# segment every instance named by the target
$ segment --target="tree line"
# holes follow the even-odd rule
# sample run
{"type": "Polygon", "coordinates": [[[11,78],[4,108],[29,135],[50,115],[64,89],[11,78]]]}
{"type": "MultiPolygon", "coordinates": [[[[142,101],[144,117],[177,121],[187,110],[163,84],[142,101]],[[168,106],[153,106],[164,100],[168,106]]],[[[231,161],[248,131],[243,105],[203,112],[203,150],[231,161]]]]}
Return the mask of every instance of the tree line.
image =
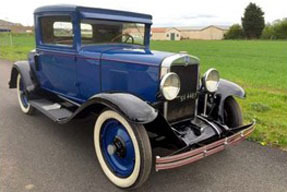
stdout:
{"type": "Polygon", "coordinates": [[[287,18],[281,19],[282,20],[277,20],[270,24],[265,24],[264,13],[261,8],[254,3],[250,3],[245,9],[243,17],[241,19],[242,25],[238,24],[235,24],[231,26],[224,36],[224,39],[278,39],[287,39],[287,18]]]}

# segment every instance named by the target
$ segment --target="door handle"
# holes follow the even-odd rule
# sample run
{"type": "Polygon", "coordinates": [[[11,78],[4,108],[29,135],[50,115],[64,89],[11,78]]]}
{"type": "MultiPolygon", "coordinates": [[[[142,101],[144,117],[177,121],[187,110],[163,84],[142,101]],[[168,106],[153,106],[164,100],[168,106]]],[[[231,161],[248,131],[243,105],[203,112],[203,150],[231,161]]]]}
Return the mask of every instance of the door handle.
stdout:
{"type": "Polygon", "coordinates": [[[35,68],[38,72],[39,70],[39,55],[40,57],[39,53],[35,53],[34,58],[35,64],[35,68]]]}

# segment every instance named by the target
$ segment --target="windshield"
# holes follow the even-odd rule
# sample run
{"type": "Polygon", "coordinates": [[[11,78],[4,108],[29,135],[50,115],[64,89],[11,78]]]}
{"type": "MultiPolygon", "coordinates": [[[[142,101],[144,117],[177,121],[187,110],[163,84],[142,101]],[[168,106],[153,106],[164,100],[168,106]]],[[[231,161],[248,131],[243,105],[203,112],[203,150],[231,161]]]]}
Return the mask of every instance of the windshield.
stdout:
{"type": "Polygon", "coordinates": [[[121,22],[117,21],[95,20],[82,20],[81,23],[81,37],[82,45],[100,44],[105,43],[122,43],[129,44],[144,45],[145,24],[133,23],[121,22]]]}

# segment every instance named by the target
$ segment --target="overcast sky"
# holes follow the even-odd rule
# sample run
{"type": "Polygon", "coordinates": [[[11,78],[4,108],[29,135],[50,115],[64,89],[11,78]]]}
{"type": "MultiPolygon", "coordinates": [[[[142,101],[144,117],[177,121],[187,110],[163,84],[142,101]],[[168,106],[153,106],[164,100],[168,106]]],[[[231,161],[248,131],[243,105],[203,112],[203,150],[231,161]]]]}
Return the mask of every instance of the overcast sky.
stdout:
{"type": "MultiPolygon", "coordinates": [[[[39,6],[55,4],[73,4],[87,6],[122,10],[146,13],[153,15],[153,20],[154,26],[204,26],[213,24],[218,25],[228,25],[241,22],[241,18],[245,7],[249,4],[250,0],[172,0],[111,0],[35,0],[5,0],[1,3],[0,10],[0,19],[3,19],[24,24],[25,25],[33,25],[33,10],[39,6]]],[[[265,20],[268,22],[287,17],[287,0],[252,0],[262,8],[265,13],[265,20]]]]}

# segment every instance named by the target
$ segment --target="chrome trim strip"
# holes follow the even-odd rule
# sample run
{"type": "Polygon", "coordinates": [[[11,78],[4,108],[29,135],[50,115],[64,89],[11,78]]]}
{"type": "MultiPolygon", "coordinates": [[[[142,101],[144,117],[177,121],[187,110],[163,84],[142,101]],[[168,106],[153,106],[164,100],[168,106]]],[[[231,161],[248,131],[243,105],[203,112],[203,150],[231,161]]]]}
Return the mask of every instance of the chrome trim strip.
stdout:
{"type": "Polygon", "coordinates": [[[193,60],[197,60],[199,64],[199,59],[196,57],[191,55],[185,54],[176,54],[171,56],[170,56],[164,59],[161,64],[160,74],[160,78],[162,78],[166,73],[170,72],[170,68],[173,62],[177,60],[185,57],[189,57],[191,59],[188,64],[195,64],[191,61],[193,60]]]}
{"type": "Polygon", "coordinates": [[[163,106],[164,110],[163,108],[164,113],[164,117],[167,121],[167,113],[168,107],[168,103],[166,100],[164,103],[164,108],[163,106]]]}
{"type": "Polygon", "coordinates": [[[166,58],[162,61],[162,67],[170,67],[173,62],[178,59],[185,56],[189,56],[186,54],[176,54],[171,56],[170,56],[166,58]]]}
{"type": "Polygon", "coordinates": [[[205,94],[204,99],[204,103],[203,116],[207,117],[206,116],[207,104],[208,97],[208,94],[205,94]]]}
{"type": "Polygon", "coordinates": [[[199,98],[198,94],[201,87],[201,83],[200,72],[200,65],[198,65],[197,80],[198,81],[197,84],[197,94],[195,106],[195,119],[197,117],[198,113],[198,104],[199,98]]]}
{"type": "Polygon", "coordinates": [[[198,98],[196,98],[195,105],[194,117],[196,118],[198,114],[198,98]]]}
{"type": "Polygon", "coordinates": [[[169,71],[170,73],[170,68],[172,63],[176,60],[182,57],[184,55],[176,54],[171,56],[170,56],[166,58],[162,61],[160,72],[160,79],[162,79],[164,75],[168,73],[169,71]]]}

